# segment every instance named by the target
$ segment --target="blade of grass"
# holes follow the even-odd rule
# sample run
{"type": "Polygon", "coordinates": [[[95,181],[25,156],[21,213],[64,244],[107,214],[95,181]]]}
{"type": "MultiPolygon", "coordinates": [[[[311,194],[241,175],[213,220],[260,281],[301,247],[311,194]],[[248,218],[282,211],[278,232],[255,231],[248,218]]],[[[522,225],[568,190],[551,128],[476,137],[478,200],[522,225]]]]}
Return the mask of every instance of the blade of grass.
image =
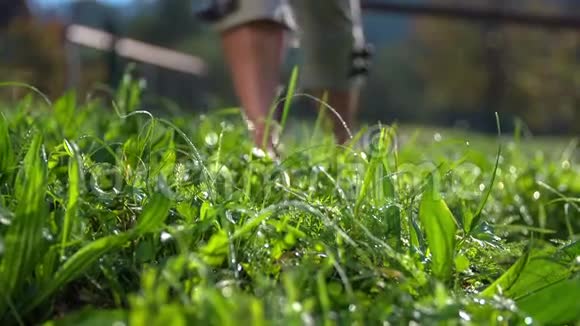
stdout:
{"type": "Polygon", "coordinates": [[[120,247],[132,239],[154,231],[166,219],[169,208],[170,201],[164,195],[156,193],[147,205],[139,222],[135,229],[122,233],[101,238],[91,242],[80,249],[63,264],[55,274],[53,279],[47,284],[34,297],[27,301],[25,306],[21,308],[23,313],[29,312],[50,297],[56,291],[67,283],[79,277],[100,258],[107,253],[120,247]]]}
{"type": "MultiPolygon", "coordinates": [[[[44,241],[42,231],[46,221],[47,208],[45,204],[45,198],[47,183],[47,164],[43,149],[43,138],[39,134],[35,134],[24,159],[23,164],[16,178],[15,191],[18,204],[14,218],[4,237],[7,249],[0,265],[0,291],[6,296],[11,297],[23,287],[25,279],[32,275],[35,265],[45,250],[44,241]]],[[[6,310],[4,299],[0,304],[0,315],[6,310]]]]}
{"type": "Polygon", "coordinates": [[[0,175],[7,173],[11,169],[12,169],[15,161],[15,157],[12,144],[9,133],[8,122],[6,118],[2,112],[0,112],[0,175]]]}
{"type": "Polygon", "coordinates": [[[500,122],[499,115],[496,111],[495,115],[498,138],[498,145],[495,164],[490,181],[486,188],[486,192],[482,198],[477,210],[473,216],[473,221],[466,221],[466,229],[471,231],[475,229],[479,223],[481,219],[481,215],[484,208],[491,194],[496,177],[500,161],[502,151],[501,134],[501,127],[500,122]]]}
{"type": "Polygon", "coordinates": [[[447,280],[451,275],[455,251],[457,226],[453,215],[433,183],[433,177],[421,199],[419,211],[419,218],[425,231],[432,257],[432,269],[435,276],[442,280],[447,280]]]}
{"type": "Polygon", "coordinates": [[[299,70],[298,66],[295,66],[292,71],[288,88],[285,97],[284,105],[280,124],[281,126],[281,132],[284,130],[286,123],[288,115],[293,99],[295,93],[299,70]]]}
{"type": "Polygon", "coordinates": [[[69,158],[68,174],[69,178],[69,188],[67,206],[63,223],[63,230],[61,234],[61,251],[60,253],[61,257],[65,257],[65,251],[66,245],[69,240],[71,231],[77,218],[79,198],[81,195],[84,184],[84,175],[82,167],[82,160],[78,146],[73,142],[65,140],[64,145],[66,150],[70,157],[69,158]]]}
{"type": "Polygon", "coordinates": [[[519,308],[531,315],[535,322],[545,324],[558,325],[577,322],[580,318],[580,312],[578,298],[580,291],[580,278],[576,278],[558,282],[531,294],[516,301],[519,308]]]}
{"type": "Polygon", "coordinates": [[[497,293],[501,291],[505,291],[512,287],[516,282],[521,275],[529,260],[530,254],[530,250],[526,250],[523,256],[518,259],[514,265],[513,265],[503,274],[495,281],[484,290],[481,292],[481,296],[486,297],[491,297],[497,293]]]}
{"type": "Polygon", "coordinates": [[[167,216],[169,209],[171,205],[171,201],[164,195],[156,192],[144,208],[144,212],[139,221],[135,229],[136,233],[140,235],[147,233],[156,231],[160,227],[167,216]]]}

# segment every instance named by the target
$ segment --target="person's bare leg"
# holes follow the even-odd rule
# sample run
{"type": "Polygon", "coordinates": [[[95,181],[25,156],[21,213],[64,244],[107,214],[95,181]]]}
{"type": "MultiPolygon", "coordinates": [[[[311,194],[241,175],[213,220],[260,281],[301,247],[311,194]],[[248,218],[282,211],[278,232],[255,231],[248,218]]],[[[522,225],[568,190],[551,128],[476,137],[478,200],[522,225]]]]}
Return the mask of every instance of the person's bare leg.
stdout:
{"type": "MultiPolygon", "coordinates": [[[[348,90],[332,90],[328,91],[327,104],[335,110],[340,115],[340,119],[334,112],[328,112],[327,115],[331,120],[333,124],[333,130],[336,141],[340,144],[346,143],[350,138],[349,131],[352,132],[355,124],[355,120],[358,109],[359,95],[360,91],[356,86],[348,90]]],[[[324,92],[322,91],[315,91],[313,95],[322,100],[324,92]]]]}
{"type": "Polygon", "coordinates": [[[226,59],[231,71],[235,90],[247,117],[253,125],[253,137],[256,145],[267,150],[272,150],[273,145],[271,131],[264,145],[262,141],[266,132],[266,121],[275,96],[279,80],[280,71],[283,58],[285,28],[277,23],[270,21],[256,21],[226,30],[221,36],[226,59]]]}

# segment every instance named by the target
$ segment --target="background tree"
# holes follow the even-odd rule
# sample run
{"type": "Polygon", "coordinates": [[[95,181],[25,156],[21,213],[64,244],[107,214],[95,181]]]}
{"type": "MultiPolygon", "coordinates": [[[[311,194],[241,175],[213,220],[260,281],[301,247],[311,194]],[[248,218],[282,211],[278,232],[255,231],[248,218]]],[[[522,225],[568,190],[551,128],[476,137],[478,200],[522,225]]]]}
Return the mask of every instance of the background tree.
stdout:
{"type": "MultiPolygon", "coordinates": [[[[31,15],[27,3],[23,0],[0,0],[0,49],[0,59],[2,63],[0,71],[3,81],[18,81],[31,84],[48,94],[55,96],[63,91],[64,71],[64,26],[56,22],[39,23],[31,15]]],[[[20,90],[14,90],[11,94],[18,94],[20,90]]]]}
{"type": "MultiPolygon", "coordinates": [[[[558,30],[550,31],[513,26],[500,26],[496,24],[469,24],[421,18],[415,25],[415,39],[419,49],[416,56],[420,77],[424,82],[426,103],[438,115],[460,117],[468,111],[474,124],[481,126],[482,119],[493,123],[493,111],[499,111],[509,123],[515,117],[520,117],[533,131],[562,133],[578,131],[578,90],[579,82],[578,33],[558,30]]],[[[537,13],[565,15],[567,7],[563,2],[529,1],[523,2],[507,1],[480,0],[469,2],[472,6],[497,7],[513,10],[532,11],[537,13]]],[[[433,0],[438,4],[466,6],[464,2],[448,0],[433,0]]],[[[483,128],[494,128],[492,123],[484,123],[483,128]]]]}
{"type": "Polygon", "coordinates": [[[30,11],[28,6],[25,0],[0,0],[0,29],[7,28],[14,20],[19,19],[30,19],[30,11]]]}

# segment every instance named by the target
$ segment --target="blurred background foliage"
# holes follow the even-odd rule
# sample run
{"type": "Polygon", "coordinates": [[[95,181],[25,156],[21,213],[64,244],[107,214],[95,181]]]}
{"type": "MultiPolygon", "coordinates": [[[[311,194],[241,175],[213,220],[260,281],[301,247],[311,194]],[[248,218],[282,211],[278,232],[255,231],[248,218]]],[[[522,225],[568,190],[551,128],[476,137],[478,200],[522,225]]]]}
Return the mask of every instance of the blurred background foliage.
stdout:
{"type": "MultiPolygon", "coordinates": [[[[494,111],[499,111],[507,131],[519,120],[534,134],[580,135],[580,35],[577,30],[542,29],[492,23],[472,23],[386,14],[366,13],[365,28],[369,39],[376,47],[374,63],[364,95],[361,118],[370,122],[382,121],[453,126],[489,132],[495,131],[494,111]]],[[[132,38],[203,58],[209,68],[207,76],[192,76],[138,63],[136,72],[147,80],[147,109],[160,110],[179,107],[188,112],[220,108],[235,105],[227,70],[223,63],[218,36],[210,27],[196,18],[196,9],[202,1],[186,0],[120,0],[114,1],[0,0],[0,72],[2,81],[18,81],[32,84],[54,98],[68,88],[76,88],[83,94],[94,94],[96,89],[114,88],[128,62],[103,52],[66,45],[64,36],[66,23],[75,23],[99,28],[120,36],[132,38]],[[71,78],[70,59],[66,54],[76,50],[82,59],[80,78],[71,78]]],[[[457,0],[422,0],[433,4],[481,8],[487,8],[555,15],[580,15],[580,1],[550,0],[473,0],[468,2],[457,0]]],[[[300,62],[299,51],[291,50],[288,56],[285,78],[293,65],[300,62]]],[[[23,90],[5,89],[0,92],[7,101],[22,96],[23,90]]]]}

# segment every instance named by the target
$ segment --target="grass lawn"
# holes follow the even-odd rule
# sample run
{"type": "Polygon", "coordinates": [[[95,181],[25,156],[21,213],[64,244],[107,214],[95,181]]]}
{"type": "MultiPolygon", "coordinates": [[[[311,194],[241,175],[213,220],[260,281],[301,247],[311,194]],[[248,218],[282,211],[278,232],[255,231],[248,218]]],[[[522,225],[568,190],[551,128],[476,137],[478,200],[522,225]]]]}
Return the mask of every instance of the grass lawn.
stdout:
{"type": "Polygon", "coordinates": [[[533,139],[516,134],[493,137],[449,130],[411,127],[362,128],[350,146],[336,146],[321,123],[295,123],[286,130],[279,160],[273,160],[253,150],[238,111],[218,110],[208,115],[181,115],[158,117],[139,110],[139,86],[128,81],[115,95],[117,110],[102,101],[81,101],[71,93],[49,106],[37,97],[30,97],[15,105],[2,105],[0,121],[0,315],[1,325],[46,323],[50,325],[264,325],[428,324],[458,325],[573,324],[580,320],[580,173],[578,139],[533,139]]]}

